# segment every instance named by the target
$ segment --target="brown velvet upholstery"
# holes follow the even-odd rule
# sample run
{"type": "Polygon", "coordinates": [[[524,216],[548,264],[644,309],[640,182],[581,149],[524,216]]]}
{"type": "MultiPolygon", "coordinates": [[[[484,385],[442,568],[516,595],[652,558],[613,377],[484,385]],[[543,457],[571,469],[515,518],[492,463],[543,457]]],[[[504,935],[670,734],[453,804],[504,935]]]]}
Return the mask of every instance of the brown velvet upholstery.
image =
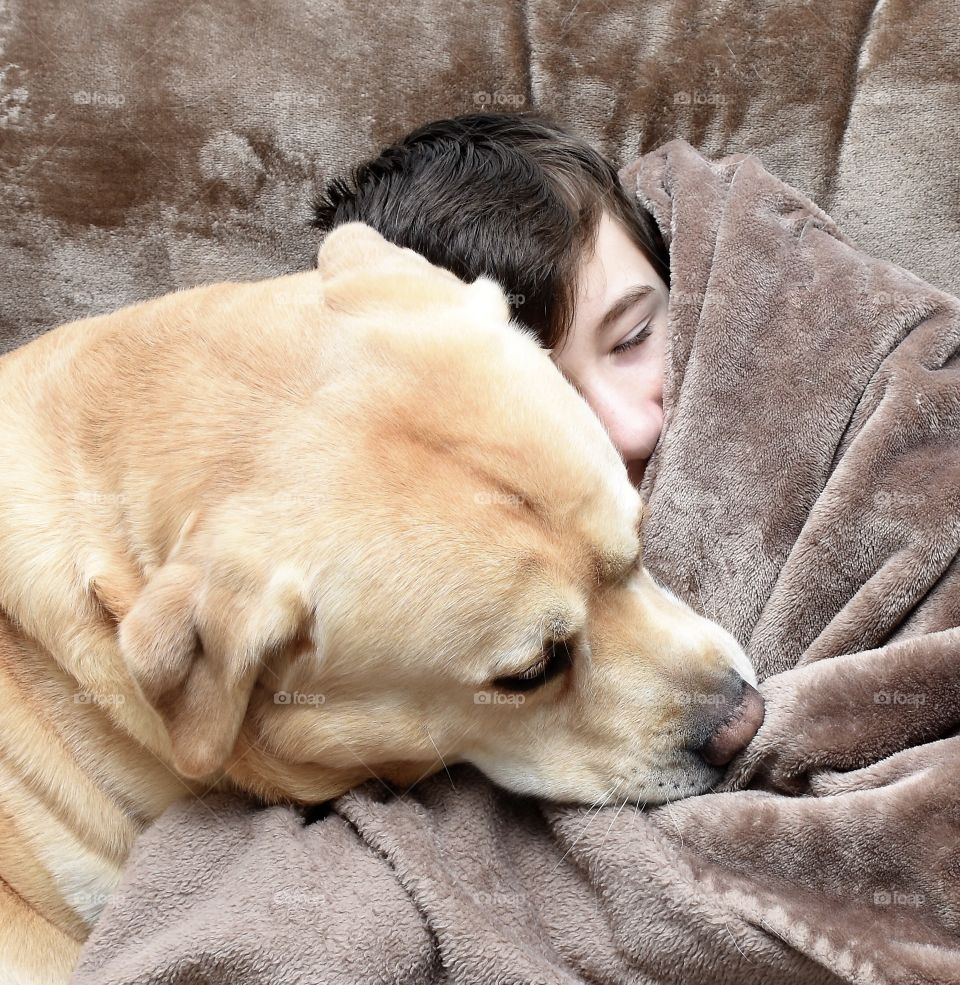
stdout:
{"type": "Polygon", "coordinates": [[[126,879],[87,946],[78,984],[147,983],[452,982],[750,983],[946,983],[960,980],[958,600],[958,303],[933,288],[960,292],[960,16],[945,2],[652,3],[306,4],[283,0],[269,4],[115,0],[100,6],[12,0],[0,10],[0,166],[2,170],[0,338],[7,349],[60,322],[208,280],[259,277],[311,265],[318,241],[307,225],[310,196],[321,181],[423,120],[489,107],[538,107],[579,128],[618,163],[672,240],[674,272],[665,433],[648,474],[647,560],[658,575],[741,637],[760,669],[769,712],[761,734],[731,772],[727,791],[647,812],[582,813],[507,796],[464,767],[394,799],[375,783],[341,799],[330,816],[305,829],[294,812],[219,798],[175,807],[139,843],[126,879]]]}
{"type": "Polygon", "coordinates": [[[7,0],[0,12],[0,253],[5,287],[0,293],[0,351],[61,322],[210,280],[260,277],[310,266],[318,242],[307,224],[309,198],[317,184],[422,121],[484,108],[536,107],[578,128],[620,165],[678,136],[711,158],[741,151],[759,153],[766,167],[823,206],[868,253],[900,263],[944,290],[960,291],[960,77],[960,17],[948,2],[817,0],[744,4],[591,0],[558,4],[544,0],[452,4],[314,0],[220,3],[209,0],[112,0],[96,4],[43,0],[7,0]]]}

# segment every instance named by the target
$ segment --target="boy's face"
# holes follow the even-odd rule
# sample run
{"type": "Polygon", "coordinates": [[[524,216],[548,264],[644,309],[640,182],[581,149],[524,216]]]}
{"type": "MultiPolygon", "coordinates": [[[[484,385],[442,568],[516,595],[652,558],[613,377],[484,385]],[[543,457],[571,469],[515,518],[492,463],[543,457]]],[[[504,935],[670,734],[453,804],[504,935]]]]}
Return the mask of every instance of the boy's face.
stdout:
{"type": "Polygon", "coordinates": [[[580,269],[580,284],[572,328],[563,345],[553,350],[553,359],[601,419],[627,465],[631,481],[638,487],[663,425],[662,390],[668,295],[668,287],[618,222],[604,212],[601,219],[594,253],[584,259],[580,269]]]}

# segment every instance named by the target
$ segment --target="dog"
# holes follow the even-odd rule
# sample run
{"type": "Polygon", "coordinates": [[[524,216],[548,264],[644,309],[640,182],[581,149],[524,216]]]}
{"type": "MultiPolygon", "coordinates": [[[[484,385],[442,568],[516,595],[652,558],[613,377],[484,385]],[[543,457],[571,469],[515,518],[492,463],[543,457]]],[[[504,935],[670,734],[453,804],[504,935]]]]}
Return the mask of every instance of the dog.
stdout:
{"type": "Polygon", "coordinates": [[[641,563],[643,505],[604,427],[528,330],[512,322],[503,289],[485,277],[468,284],[357,222],[329,233],[313,270],[265,281],[204,286],[59,327],[0,359],[0,685],[3,801],[0,830],[0,977],[6,985],[64,982],[103,902],[114,888],[136,834],[176,799],[224,786],[271,804],[324,802],[372,776],[405,787],[453,762],[472,763],[508,790],[564,802],[658,802],[707,791],[760,725],[762,706],[752,669],[735,639],[657,584],[641,563]]]}

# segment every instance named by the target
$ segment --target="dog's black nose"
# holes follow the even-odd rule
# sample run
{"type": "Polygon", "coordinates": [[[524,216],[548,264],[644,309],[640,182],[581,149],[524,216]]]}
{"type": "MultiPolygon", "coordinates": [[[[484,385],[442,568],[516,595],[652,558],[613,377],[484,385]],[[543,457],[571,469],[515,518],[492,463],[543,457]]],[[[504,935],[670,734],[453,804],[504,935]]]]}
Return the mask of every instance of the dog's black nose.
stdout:
{"type": "Polygon", "coordinates": [[[746,747],[756,734],[764,719],[764,700],[759,691],[737,675],[733,674],[733,682],[717,691],[718,701],[709,718],[702,722],[700,732],[702,739],[692,747],[708,764],[718,767],[725,766],[746,747]]]}

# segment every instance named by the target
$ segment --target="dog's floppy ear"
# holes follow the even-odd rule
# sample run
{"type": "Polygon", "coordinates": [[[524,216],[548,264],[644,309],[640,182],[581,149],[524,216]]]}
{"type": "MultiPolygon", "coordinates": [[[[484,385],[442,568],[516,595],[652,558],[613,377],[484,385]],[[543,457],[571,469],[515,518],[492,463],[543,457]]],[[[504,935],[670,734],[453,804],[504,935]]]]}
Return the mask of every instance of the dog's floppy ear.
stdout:
{"type": "Polygon", "coordinates": [[[333,277],[345,270],[370,266],[378,257],[401,253],[400,248],[390,243],[372,227],[360,222],[349,222],[335,227],[326,236],[317,255],[317,268],[322,276],[333,277]]]}
{"type": "Polygon", "coordinates": [[[306,628],[310,609],[297,576],[281,571],[266,585],[250,585],[238,579],[235,568],[232,577],[220,578],[219,583],[191,563],[169,561],[154,572],[119,626],[119,644],[128,668],[145,697],[160,716],[170,737],[175,768],[187,778],[206,778],[222,767],[235,746],[255,682],[264,668],[263,659],[299,636],[306,628]]]}

